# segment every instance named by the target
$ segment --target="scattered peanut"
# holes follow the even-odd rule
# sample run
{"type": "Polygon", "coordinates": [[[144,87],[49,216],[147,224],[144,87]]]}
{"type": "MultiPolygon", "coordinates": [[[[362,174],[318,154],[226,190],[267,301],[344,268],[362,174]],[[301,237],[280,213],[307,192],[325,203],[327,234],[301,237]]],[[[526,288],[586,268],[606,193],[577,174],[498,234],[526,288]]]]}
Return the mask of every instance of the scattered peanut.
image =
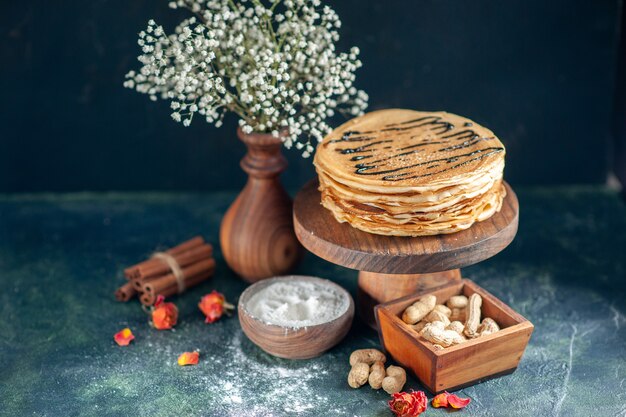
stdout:
{"type": "Polygon", "coordinates": [[[464,334],[469,338],[474,338],[478,336],[478,327],[480,323],[481,311],[482,299],[480,295],[475,293],[470,296],[468,301],[467,314],[467,319],[465,325],[464,334]]]}
{"type": "Polygon", "coordinates": [[[351,370],[348,376],[348,383],[350,387],[354,388],[358,388],[362,386],[368,382],[370,367],[367,363],[362,362],[358,362],[352,366],[351,370]]]}
{"type": "Polygon", "coordinates": [[[348,385],[353,388],[358,388],[368,383],[374,389],[380,389],[381,387],[390,394],[400,392],[406,382],[406,373],[403,368],[396,366],[390,366],[385,370],[384,362],[386,361],[385,355],[381,352],[375,349],[361,349],[353,352],[350,357],[350,363],[352,367],[348,375],[348,385]]]}
{"type": "Polygon", "coordinates": [[[437,304],[439,305],[436,305],[433,311],[439,311],[439,312],[444,314],[445,316],[449,318],[450,317],[452,312],[451,309],[446,306],[442,304],[437,304]]]}
{"type": "Polygon", "coordinates": [[[452,308],[450,319],[452,321],[456,321],[465,322],[466,318],[466,313],[467,309],[465,308],[452,308]]]}
{"type": "Polygon", "coordinates": [[[446,326],[450,324],[450,321],[447,315],[446,315],[439,310],[434,309],[436,310],[431,311],[424,319],[423,321],[427,322],[431,322],[438,321],[443,322],[446,326]]]}
{"type": "Polygon", "coordinates": [[[393,394],[401,391],[406,382],[406,373],[404,369],[400,367],[391,365],[387,368],[386,372],[387,376],[383,379],[382,384],[382,388],[389,394],[393,394]]]}
{"type": "Polygon", "coordinates": [[[403,321],[409,324],[414,324],[418,322],[424,318],[429,313],[435,308],[436,302],[436,297],[433,295],[426,295],[405,310],[402,316],[403,321]]]}
{"type": "Polygon", "coordinates": [[[462,295],[456,295],[458,296],[453,296],[448,299],[446,303],[447,306],[451,309],[457,308],[462,309],[468,306],[468,299],[466,296],[462,295]]]}
{"type": "Polygon", "coordinates": [[[452,330],[460,334],[461,335],[463,335],[464,328],[464,324],[462,322],[458,321],[453,321],[445,328],[448,330],[452,330]]]}
{"type": "Polygon", "coordinates": [[[432,295],[425,295],[405,310],[402,316],[403,321],[410,325],[412,329],[425,339],[433,343],[433,349],[440,350],[464,342],[470,339],[491,334],[500,330],[499,326],[493,319],[486,317],[481,321],[482,297],[476,293],[467,298],[464,294],[450,297],[444,304],[436,304],[436,297],[432,295]]]}
{"type": "MultiPolygon", "coordinates": [[[[435,321],[430,323],[432,327],[433,327],[440,330],[444,330],[446,326],[445,323],[444,323],[440,321],[435,321]]],[[[423,329],[422,332],[424,331],[423,329]]]]}
{"type": "Polygon", "coordinates": [[[386,362],[386,358],[383,353],[376,349],[361,349],[353,351],[350,357],[349,361],[351,366],[353,366],[358,363],[365,363],[369,366],[378,361],[382,362],[386,362]]]}
{"type": "Polygon", "coordinates": [[[444,347],[448,347],[453,345],[462,343],[465,340],[456,331],[452,330],[446,330],[444,322],[433,322],[427,325],[426,325],[422,332],[422,336],[427,340],[434,344],[438,344],[444,347]]]}
{"type": "Polygon", "coordinates": [[[499,326],[498,325],[493,319],[489,318],[485,318],[482,322],[478,329],[479,336],[485,336],[496,332],[500,330],[499,326]]]}
{"type": "Polygon", "coordinates": [[[370,368],[370,372],[368,380],[370,386],[374,389],[380,389],[382,385],[383,380],[386,376],[384,362],[378,361],[372,364],[370,368]]]}

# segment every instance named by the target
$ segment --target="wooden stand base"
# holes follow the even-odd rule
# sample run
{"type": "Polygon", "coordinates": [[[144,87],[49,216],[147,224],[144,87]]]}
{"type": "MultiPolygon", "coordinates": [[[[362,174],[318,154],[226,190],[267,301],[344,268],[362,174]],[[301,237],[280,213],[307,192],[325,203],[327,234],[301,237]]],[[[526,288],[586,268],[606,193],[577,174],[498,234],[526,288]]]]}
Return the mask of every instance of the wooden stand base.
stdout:
{"type": "Polygon", "coordinates": [[[417,274],[389,274],[361,271],[358,275],[357,309],[359,317],[372,328],[376,329],[376,324],[374,314],[374,307],[378,304],[384,303],[411,294],[421,291],[428,288],[435,288],[449,283],[453,281],[461,281],[461,275],[460,268],[451,270],[433,273],[417,274]]]}

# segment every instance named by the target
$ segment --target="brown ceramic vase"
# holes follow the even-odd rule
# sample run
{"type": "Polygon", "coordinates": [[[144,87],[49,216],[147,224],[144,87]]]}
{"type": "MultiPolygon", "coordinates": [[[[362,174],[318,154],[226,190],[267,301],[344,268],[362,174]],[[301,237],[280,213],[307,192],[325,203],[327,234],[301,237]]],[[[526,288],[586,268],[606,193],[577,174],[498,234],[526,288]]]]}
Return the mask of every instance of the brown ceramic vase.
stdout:
{"type": "Polygon", "coordinates": [[[247,147],[247,153],[240,163],[241,167],[248,175],[248,180],[244,188],[224,215],[220,230],[220,242],[223,255],[230,268],[245,280],[252,283],[262,279],[290,272],[299,260],[302,249],[294,233],[292,213],[292,201],[280,182],[279,175],[287,168],[287,161],[281,152],[282,140],[271,135],[255,133],[247,134],[238,129],[237,134],[247,147]]]}

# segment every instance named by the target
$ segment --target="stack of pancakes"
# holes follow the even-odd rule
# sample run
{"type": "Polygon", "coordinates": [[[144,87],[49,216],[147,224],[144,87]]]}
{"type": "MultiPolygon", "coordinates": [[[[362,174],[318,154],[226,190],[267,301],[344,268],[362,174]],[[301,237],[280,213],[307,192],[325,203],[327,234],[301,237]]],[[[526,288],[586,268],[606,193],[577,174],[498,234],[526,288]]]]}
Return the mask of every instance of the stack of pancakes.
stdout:
{"type": "Polygon", "coordinates": [[[500,210],[506,192],[502,182],[505,152],[504,146],[491,131],[463,117],[444,112],[422,112],[398,109],[391,109],[372,112],[347,122],[329,134],[318,146],[314,162],[319,178],[323,206],[330,210],[339,222],[347,222],[355,228],[374,234],[401,236],[421,236],[451,233],[469,228],[473,223],[487,219],[500,210]]]}

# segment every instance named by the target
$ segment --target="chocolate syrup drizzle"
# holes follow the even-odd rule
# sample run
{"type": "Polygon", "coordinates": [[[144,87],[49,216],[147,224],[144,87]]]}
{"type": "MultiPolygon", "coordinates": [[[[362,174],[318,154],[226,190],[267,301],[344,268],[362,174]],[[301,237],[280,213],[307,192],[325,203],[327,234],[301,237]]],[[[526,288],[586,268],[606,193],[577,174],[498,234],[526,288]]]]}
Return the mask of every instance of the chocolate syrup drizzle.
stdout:
{"type": "Polygon", "coordinates": [[[392,140],[380,140],[382,141],[378,141],[374,142],[354,148],[342,148],[336,149],[336,151],[342,154],[346,154],[359,153],[366,152],[368,147],[369,148],[380,143],[389,143],[394,141],[392,140]]]}
{"type": "MultiPolygon", "coordinates": [[[[394,142],[393,138],[375,141],[371,141],[379,138],[379,134],[387,132],[399,132],[408,131],[425,126],[432,126],[431,131],[437,134],[436,138],[430,138],[424,139],[417,143],[399,148],[401,152],[364,163],[356,163],[354,172],[359,175],[382,175],[381,179],[387,181],[397,181],[430,176],[456,169],[487,157],[504,151],[504,147],[489,147],[478,149],[468,153],[463,153],[391,169],[376,169],[381,167],[380,163],[405,156],[422,152],[421,147],[438,144],[448,144],[454,140],[453,144],[436,149],[433,153],[454,151],[470,147],[481,141],[490,141],[496,137],[481,137],[470,127],[474,126],[470,121],[463,124],[464,129],[452,132],[456,128],[452,123],[442,120],[441,116],[432,115],[385,125],[382,129],[362,132],[358,131],[346,131],[341,138],[330,140],[323,145],[325,147],[332,143],[351,142],[370,142],[353,148],[338,148],[334,150],[344,155],[359,153],[364,155],[351,156],[350,161],[356,162],[375,157],[374,145],[394,142]],[[432,172],[412,175],[411,168],[422,166],[432,172]]],[[[388,149],[392,147],[388,145],[382,149],[388,149]]],[[[414,134],[410,139],[420,136],[414,134]]]]}

